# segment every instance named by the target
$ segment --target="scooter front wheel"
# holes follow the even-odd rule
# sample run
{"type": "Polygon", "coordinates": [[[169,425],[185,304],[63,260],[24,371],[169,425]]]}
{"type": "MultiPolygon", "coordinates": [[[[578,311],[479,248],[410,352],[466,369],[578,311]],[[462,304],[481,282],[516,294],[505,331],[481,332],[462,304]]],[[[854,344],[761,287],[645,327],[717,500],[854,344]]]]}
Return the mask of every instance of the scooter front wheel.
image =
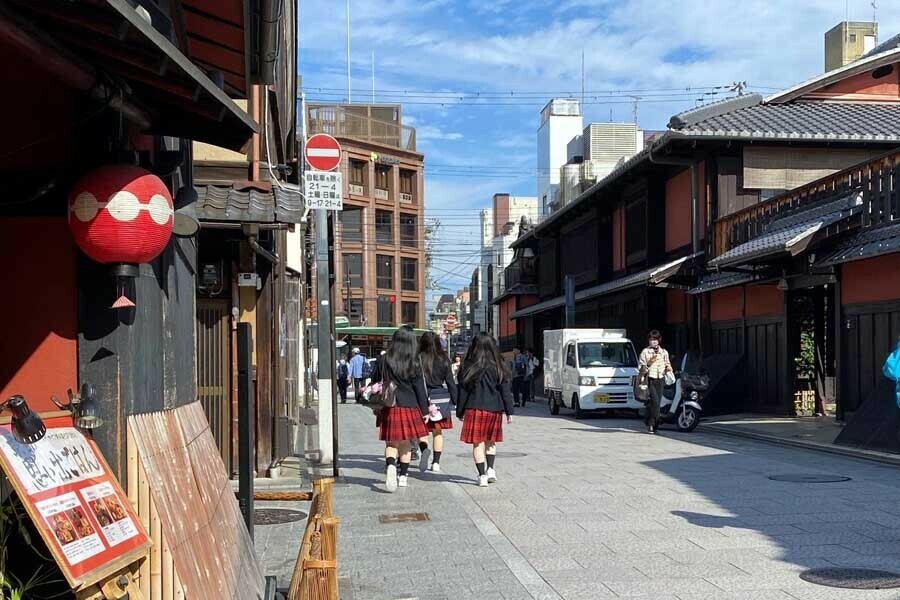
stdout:
{"type": "Polygon", "coordinates": [[[677,429],[682,432],[691,432],[696,428],[700,420],[700,413],[696,408],[689,406],[683,406],[678,412],[676,423],[677,429]]]}

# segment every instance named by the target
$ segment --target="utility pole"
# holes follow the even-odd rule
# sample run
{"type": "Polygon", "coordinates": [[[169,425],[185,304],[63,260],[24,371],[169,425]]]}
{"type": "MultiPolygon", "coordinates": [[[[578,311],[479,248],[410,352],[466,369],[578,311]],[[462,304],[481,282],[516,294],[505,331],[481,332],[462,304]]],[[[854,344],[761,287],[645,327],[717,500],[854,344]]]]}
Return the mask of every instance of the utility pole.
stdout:
{"type": "Polygon", "coordinates": [[[375,52],[376,51],[372,50],[371,57],[371,101],[374,105],[376,100],[375,85],[375,52]]]}
{"type": "Polygon", "coordinates": [[[330,284],[329,245],[329,226],[328,211],[324,209],[315,209],[315,234],[317,321],[318,372],[319,436],[320,459],[322,463],[332,463],[336,477],[338,473],[338,453],[336,401],[334,384],[335,376],[334,345],[331,331],[333,320],[330,284]]]}
{"type": "Polygon", "coordinates": [[[581,107],[582,115],[584,110],[585,92],[585,58],[584,49],[582,49],[581,58],[581,107]]]}
{"type": "Polygon", "coordinates": [[[347,100],[348,104],[352,103],[351,82],[351,47],[350,43],[351,39],[351,33],[350,0],[347,0],[346,5],[347,45],[347,93],[348,91],[347,100]]]}

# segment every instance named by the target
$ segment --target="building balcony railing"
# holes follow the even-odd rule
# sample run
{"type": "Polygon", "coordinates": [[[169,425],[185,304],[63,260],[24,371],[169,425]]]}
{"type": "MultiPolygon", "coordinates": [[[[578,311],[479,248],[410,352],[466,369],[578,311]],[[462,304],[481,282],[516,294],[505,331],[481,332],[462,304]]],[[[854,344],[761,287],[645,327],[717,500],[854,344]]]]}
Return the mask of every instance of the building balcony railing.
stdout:
{"type": "Polygon", "coordinates": [[[505,269],[501,283],[502,291],[510,290],[517,286],[537,284],[537,275],[533,258],[531,259],[520,259],[513,262],[505,269]]]}
{"type": "Polygon", "coordinates": [[[900,219],[900,162],[900,152],[894,152],[840,171],[829,176],[721,218],[714,223],[714,231],[712,255],[716,257],[765,233],[767,224],[782,215],[801,207],[818,203],[852,190],[862,190],[862,227],[876,226],[900,219]]]}
{"type": "Polygon", "coordinates": [[[357,184],[349,184],[349,193],[353,195],[364,196],[364,186],[357,184]]]}
{"type": "Polygon", "coordinates": [[[389,200],[389,190],[385,189],[376,188],[374,191],[374,197],[379,200],[389,200]]]}
{"type": "Polygon", "coordinates": [[[399,106],[389,105],[353,105],[315,104],[309,103],[307,107],[309,135],[321,133],[391,146],[403,150],[416,152],[416,132],[414,128],[401,125],[399,121],[399,106]],[[395,123],[387,119],[396,119],[395,123]]]}

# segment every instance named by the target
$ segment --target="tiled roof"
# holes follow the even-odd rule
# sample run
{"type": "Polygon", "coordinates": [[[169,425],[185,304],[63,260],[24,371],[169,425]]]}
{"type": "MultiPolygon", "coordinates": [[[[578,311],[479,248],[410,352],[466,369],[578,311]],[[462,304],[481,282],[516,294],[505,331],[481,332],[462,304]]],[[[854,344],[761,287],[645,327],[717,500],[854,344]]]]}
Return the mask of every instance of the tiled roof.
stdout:
{"type": "Polygon", "coordinates": [[[209,185],[196,187],[198,198],[196,205],[197,218],[201,220],[241,222],[272,223],[278,222],[287,223],[300,223],[304,210],[304,203],[299,191],[275,186],[271,192],[253,187],[243,190],[230,186],[226,187],[209,185]]]}
{"type": "MultiPolygon", "coordinates": [[[[586,300],[607,294],[645,285],[658,285],[676,274],[693,259],[702,256],[702,251],[698,253],[640,271],[576,292],[575,297],[576,302],[586,300]]],[[[510,318],[518,318],[553,308],[565,305],[565,297],[561,296],[519,310],[511,314],[510,318]]]]}
{"type": "MultiPolygon", "coordinates": [[[[725,111],[709,109],[706,118],[688,120],[681,127],[673,130],[684,136],[741,139],[845,141],[880,141],[900,143],[900,104],[800,102],[785,104],[755,104],[725,111]]],[[[722,108],[730,108],[727,102],[718,105],[722,108]]],[[[677,115],[671,124],[676,124],[677,115]]]]}
{"type": "Polygon", "coordinates": [[[821,229],[838,222],[860,212],[862,208],[859,202],[858,192],[854,191],[839,199],[795,211],[772,221],[766,228],[766,233],[733,248],[708,262],[708,266],[716,268],[738,264],[785,253],[794,253],[805,248],[812,236],[821,229]]]}
{"type": "Polygon", "coordinates": [[[819,260],[816,265],[825,267],[900,251],[900,223],[893,225],[860,231],[843,241],[833,250],[819,260]]]}
{"type": "Polygon", "coordinates": [[[686,293],[693,295],[704,293],[719,289],[735,286],[754,281],[755,275],[748,273],[738,273],[722,272],[708,274],[702,278],[696,287],[691,289],[686,293]]]}

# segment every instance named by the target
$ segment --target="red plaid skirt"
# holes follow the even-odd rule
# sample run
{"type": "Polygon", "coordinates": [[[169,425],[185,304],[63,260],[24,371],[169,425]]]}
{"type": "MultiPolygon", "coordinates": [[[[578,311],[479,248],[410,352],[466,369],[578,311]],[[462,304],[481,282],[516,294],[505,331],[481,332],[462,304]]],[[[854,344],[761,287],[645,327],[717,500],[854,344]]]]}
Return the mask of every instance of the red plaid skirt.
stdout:
{"type": "Polygon", "coordinates": [[[453,429],[451,415],[447,414],[441,421],[429,421],[425,424],[429,432],[433,432],[438,425],[443,430],[453,429]]]}
{"type": "Polygon", "coordinates": [[[379,439],[383,441],[399,442],[423,437],[428,434],[419,409],[397,406],[383,409],[379,415],[378,422],[380,429],[379,439]]]}
{"type": "Polygon", "coordinates": [[[460,435],[460,440],[465,443],[476,444],[483,441],[496,442],[503,442],[503,436],[502,428],[503,420],[503,413],[487,411],[479,409],[465,410],[463,424],[460,435]]]}

